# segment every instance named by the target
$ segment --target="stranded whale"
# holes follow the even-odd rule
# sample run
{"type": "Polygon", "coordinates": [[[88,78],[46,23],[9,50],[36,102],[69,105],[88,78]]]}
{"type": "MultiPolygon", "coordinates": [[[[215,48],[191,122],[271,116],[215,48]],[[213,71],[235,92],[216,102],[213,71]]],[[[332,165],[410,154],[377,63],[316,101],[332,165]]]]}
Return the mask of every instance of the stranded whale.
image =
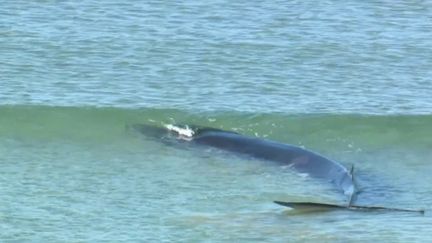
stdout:
{"type": "Polygon", "coordinates": [[[157,139],[166,143],[181,142],[186,142],[204,146],[214,147],[223,150],[250,156],[255,158],[274,162],[279,164],[288,166],[298,172],[307,174],[312,177],[322,179],[330,182],[336,185],[348,198],[346,205],[341,205],[322,203],[300,202],[287,202],[275,201],[277,204],[293,208],[314,208],[337,209],[364,210],[389,210],[406,211],[425,212],[422,210],[398,209],[373,206],[365,206],[353,205],[356,198],[357,191],[353,176],[353,169],[348,170],[342,165],[336,162],[316,153],[297,146],[281,143],[261,138],[245,136],[235,132],[227,131],[213,128],[194,126],[185,126],[169,125],[159,126],[140,124],[134,124],[132,128],[149,137],[157,139]]]}

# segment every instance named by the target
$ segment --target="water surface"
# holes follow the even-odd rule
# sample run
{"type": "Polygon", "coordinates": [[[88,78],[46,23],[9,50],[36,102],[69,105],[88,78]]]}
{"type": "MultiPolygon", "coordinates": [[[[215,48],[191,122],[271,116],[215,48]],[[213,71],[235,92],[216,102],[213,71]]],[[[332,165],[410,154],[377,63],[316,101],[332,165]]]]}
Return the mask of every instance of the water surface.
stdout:
{"type": "Polygon", "coordinates": [[[118,242],[298,242],[309,241],[332,242],[426,242],[432,239],[430,217],[407,213],[356,213],[345,211],[307,214],[290,212],[272,203],[273,199],[344,203],[346,199],[328,183],[301,176],[288,169],[208,149],[178,149],[151,140],[125,129],[129,123],[176,123],[205,125],[301,146],[320,153],[349,167],[354,164],[360,188],[359,204],[432,209],[431,152],[432,68],[432,5],[430,1],[262,1],[258,2],[213,0],[200,3],[115,1],[63,1],[41,0],[29,2],[5,0],[0,10],[0,242],[89,242],[107,241],[118,242]]]}

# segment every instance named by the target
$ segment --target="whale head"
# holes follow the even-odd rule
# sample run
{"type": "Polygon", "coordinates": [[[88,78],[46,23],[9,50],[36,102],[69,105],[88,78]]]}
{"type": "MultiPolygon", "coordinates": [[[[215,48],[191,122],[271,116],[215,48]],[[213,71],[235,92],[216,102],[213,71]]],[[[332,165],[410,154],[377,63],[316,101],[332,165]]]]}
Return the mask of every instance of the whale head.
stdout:
{"type": "Polygon", "coordinates": [[[152,139],[156,139],[164,141],[173,140],[177,140],[188,141],[192,140],[195,134],[196,130],[189,127],[190,126],[185,126],[169,124],[155,125],[151,124],[134,124],[129,126],[128,124],[127,129],[136,131],[148,138],[152,139]]]}

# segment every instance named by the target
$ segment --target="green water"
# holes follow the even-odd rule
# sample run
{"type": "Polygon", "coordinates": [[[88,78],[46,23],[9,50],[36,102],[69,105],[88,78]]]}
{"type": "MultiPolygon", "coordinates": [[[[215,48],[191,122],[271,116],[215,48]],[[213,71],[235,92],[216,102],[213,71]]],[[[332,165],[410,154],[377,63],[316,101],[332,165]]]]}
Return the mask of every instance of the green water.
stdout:
{"type": "Polygon", "coordinates": [[[126,124],[143,123],[167,123],[173,121],[207,125],[241,132],[247,135],[264,137],[305,147],[326,155],[348,166],[354,164],[359,185],[362,190],[358,200],[358,204],[430,209],[432,204],[430,171],[431,145],[431,116],[299,115],[290,115],[275,113],[192,113],[171,109],[136,109],[24,106],[1,106],[0,111],[0,151],[2,169],[0,173],[1,196],[0,215],[2,220],[0,238],[13,241],[121,241],[173,241],[177,242],[206,241],[267,241],[271,242],[312,240],[321,241],[359,241],[370,240],[397,241],[421,241],[430,239],[431,217],[427,214],[370,212],[366,213],[342,211],[315,213],[293,213],[272,203],[272,200],[300,200],[344,203],[345,199],[331,184],[300,176],[286,168],[206,149],[181,149],[156,142],[126,129],[126,124]]]}
{"type": "Polygon", "coordinates": [[[273,204],[272,200],[293,200],[344,203],[346,199],[331,184],[305,177],[281,167],[208,149],[180,149],[156,142],[127,129],[128,125],[138,123],[177,123],[209,126],[305,147],[340,162],[347,167],[355,164],[355,174],[362,192],[358,199],[358,204],[408,208],[432,209],[432,180],[430,176],[432,155],[432,80],[432,5],[430,1],[237,1],[211,0],[202,2],[122,1],[62,1],[48,0],[22,1],[2,0],[0,13],[0,242],[330,242],[432,242],[430,214],[393,213],[336,211],[321,213],[294,213],[273,204]]]}

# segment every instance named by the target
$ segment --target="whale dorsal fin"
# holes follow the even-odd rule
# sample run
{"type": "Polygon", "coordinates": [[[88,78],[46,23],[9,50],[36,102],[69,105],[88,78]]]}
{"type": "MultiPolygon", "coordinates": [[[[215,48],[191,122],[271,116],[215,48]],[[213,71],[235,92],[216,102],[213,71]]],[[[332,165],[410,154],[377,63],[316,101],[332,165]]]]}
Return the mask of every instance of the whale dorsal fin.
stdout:
{"type": "Polygon", "coordinates": [[[353,203],[355,201],[357,192],[356,188],[357,188],[354,177],[354,164],[352,164],[351,168],[349,173],[350,173],[352,180],[352,182],[354,189],[351,194],[348,201],[348,207],[350,207],[353,203]]]}

